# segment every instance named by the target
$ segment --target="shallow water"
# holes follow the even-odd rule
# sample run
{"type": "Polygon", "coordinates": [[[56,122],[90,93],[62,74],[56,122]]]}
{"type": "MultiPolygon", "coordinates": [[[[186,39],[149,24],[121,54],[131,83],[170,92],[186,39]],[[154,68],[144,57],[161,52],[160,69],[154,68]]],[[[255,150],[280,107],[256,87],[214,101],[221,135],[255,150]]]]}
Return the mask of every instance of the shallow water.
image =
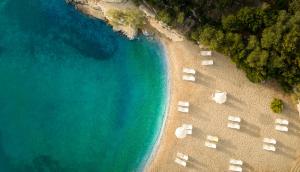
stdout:
{"type": "Polygon", "coordinates": [[[70,5],[65,4],[65,0],[0,0],[0,7],[0,152],[0,172],[7,172],[65,172],[134,171],[140,170],[140,166],[149,155],[161,126],[165,106],[166,76],[163,50],[158,42],[141,37],[137,40],[130,41],[119,34],[112,31],[110,27],[100,21],[86,17],[78,12],[70,5]]]}

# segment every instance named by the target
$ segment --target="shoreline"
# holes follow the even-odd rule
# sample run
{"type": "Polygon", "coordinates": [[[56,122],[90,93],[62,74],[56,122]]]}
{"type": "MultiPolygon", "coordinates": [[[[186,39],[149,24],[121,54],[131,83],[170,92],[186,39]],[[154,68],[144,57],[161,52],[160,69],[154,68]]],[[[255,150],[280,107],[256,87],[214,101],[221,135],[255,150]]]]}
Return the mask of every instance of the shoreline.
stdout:
{"type": "Polygon", "coordinates": [[[163,49],[163,56],[165,65],[166,75],[167,76],[166,87],[167,93],[165,99],[165,106],[163,116],[163,120],[159,130],[159,133],[156,139],[151,151],[150,151],[148,156],[144,163],[141,164],[141,168],[139,168],[144,170],[142,171],[149,169],[155,157],[158,153],[158,149],[165,130],[166,124],[166,122],[168,119],[170,108],[170,103],[172,88],[172,83],[171,85],[172,79],[170,78],[172,78],[170,70],[170,63],[167,61],[169,61],[167,48],[163,39],[163,38],[155,34],[154,39],[157,39],[161,45],[163,49]]]}
{"type": "Polygon", "coordinates": [[[208,58],[199,56],[200,47],[195,44],[185,39],[182,41],[177,41],[171,40],[158,30],[150,26],[146,26],[145,29],[154,30],[154,37],[163,45],[168,80],[168,94],[163,122],[153,148],[145,162],[141,164],[140,168],[146,171],[180,171],[184,170],[195,171],[207,171],[216,172],[223,171],[228,168],[228,159],[232,158],[241,159],[248,165],[242,170],[249,171],[269,170],[280,171],[288,171],[291,167],[296,157],[300,155],[300,146],[296,143],[300,143],[299,133],[300,124],[298,116],[293,107],[289,99],[283,92],[270,88],[270,84],[265,85],[253,84],[246,78],[245,74],[232,63],[229,58],[221,54],[214,52],[213,56],[208,58]],[[279,153],[272,154],[261,149],[261,141],[263,137],[275,137],[279,143],[279,153]],[[193,135],[181,140],[175,138],[174,133],[175,129],[183,123],[191,123],[195,129],[193,135]],[[274,120],[278,117],[288,119],[294,126],[288,134],[283,134],[274,130],[274,120]],[[221,147],[214,152],[204,147],[205,135],[208,134],[218,135],[221,139],[221,147]],[[242,129],[239,131],[230,130],[226,128],[228,114],[238,114],[243,120],[242,129]],[[227,91],[229,95],[228,102],[223,105],[217,105],[210,99],[211,93],[218,89],[227,91]],[[273,97],[278,97],[286,102],[286,110],[281,114],[275,114],[270,111],[269,104],[273,97]],[[182,71],[182,67],[190,67],[196,69],[196,82],[185,82],[181,80],[182,71]],[[189,155],[191,159],[188,163],[187,167],[184,168],[174,163],[177,152],[182,152],[189,155]],[[178,113],[176,108],[178,100],[186,100],[191,102],[191,112],[187,114],[178,113]],[[200,65],[200,60],[213,59],[215,65],[207,67],[200,65]],[[239,138],[237,141],[233,138],[239,138]]]}

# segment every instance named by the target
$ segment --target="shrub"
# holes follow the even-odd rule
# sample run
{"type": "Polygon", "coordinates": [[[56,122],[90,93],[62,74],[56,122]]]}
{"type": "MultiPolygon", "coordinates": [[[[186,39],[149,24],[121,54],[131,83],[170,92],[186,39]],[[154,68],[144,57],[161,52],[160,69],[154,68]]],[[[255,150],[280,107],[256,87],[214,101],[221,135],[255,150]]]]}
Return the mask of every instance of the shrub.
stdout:
{"type": "Polygon", "coordinates": [[[283,101],[280,99],[274,98],[272,102],[271,103],[271,108],[274,113],[281,113],[283,109],[283,101]]]}

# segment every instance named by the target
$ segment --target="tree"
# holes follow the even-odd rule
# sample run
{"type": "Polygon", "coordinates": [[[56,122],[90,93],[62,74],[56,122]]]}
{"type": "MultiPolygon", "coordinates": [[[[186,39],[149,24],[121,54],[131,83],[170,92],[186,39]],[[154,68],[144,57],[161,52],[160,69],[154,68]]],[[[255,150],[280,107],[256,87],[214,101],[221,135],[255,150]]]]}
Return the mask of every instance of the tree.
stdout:
{"type": "Polygon", "coordinates": [[[183,24],[185,17],[185,16],[184,12],[180,12],[177,16],[177,23],[179,24],[183,24]]]}
{"type": "Polygon", "coordinates": [[[295,13],[299,11],[300,11],[300,0],[291,0],[291,2],[289,4],[289,11],[295,13]]]}
{"type": "Polygon", "coordinates": [[[274,98],[273,101],[272,101],[270,106],[272,111],[275,113],[281,113],[283,109],[283,101],[280,99],[274,98]]]}
{"type": "Polygon", "coordinates": [[[206,45],[210,45],[211,44],[211,40],[212,42],[215,38],[215,35],[217,31],[214,27],[210,26],[205,26],[207,27],[203,27],[205,28],[201,30],[199,36],[199,40],[202,44],[206,45]]]}
{"type": "Polygon", "coordinates": [[[158,19],[167,24],[171,24],[172,19],[170,15],[167,10],[163,10],[159,11],[159,12],[157,16],[158,19]]]}
{"type": "Polygon", "coordinates": [[[254,8],[244,7],[246,8],[242,8],[237,14],[237,19],[239,22],[244,32],[245,31],[251,31],[252,33],[256,33],[263,27],[264,15],[263,11],[259,8],[254,8]]]}
{"type": "Polygon", "coordinates": [[[227,16],[222,18],[222,26],[225,31],[229,31],[231,32],[238,31],[240,29],[240,25],[239,21],[235,15],[229,15],[227,16]]]}
{"type": "Polygon", "coordinates": [[[267,63],[269,55],[268,51],[264,50],[262,50],[258,47],[255,49],[248,55],[247,60],[246,60],[250,67],[255,67],[253,68],[260,67],[264,67],[267,63]]]}
{"type": "Polygon", "coordinates": [[[258,47],[260,46],[260,45],[259,41],[255,35],[250,35],[248,39],[247,49],[249,50],[253,50],[258,47]]]}

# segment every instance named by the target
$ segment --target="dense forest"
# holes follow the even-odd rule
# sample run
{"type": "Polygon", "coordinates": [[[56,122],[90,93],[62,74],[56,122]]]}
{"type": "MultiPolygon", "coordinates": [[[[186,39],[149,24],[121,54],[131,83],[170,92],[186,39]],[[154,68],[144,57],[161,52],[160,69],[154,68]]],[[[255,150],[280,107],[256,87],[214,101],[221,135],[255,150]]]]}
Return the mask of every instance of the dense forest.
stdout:
{"type": "Polygon", "coordinates": [[[133,0],[137,3],[142,3],[151,8],[156,14],[157,18],[172,27],[176,28],[184,33],[192,40],[208,46],[213,49],[229,56],[236,65],[244,71],[249,79],[253,82],[260,83],[269,80],[276,80],[282,87],[285,91],[294,93],[294,97],[300,97],[300,0],[133,0]]]}

